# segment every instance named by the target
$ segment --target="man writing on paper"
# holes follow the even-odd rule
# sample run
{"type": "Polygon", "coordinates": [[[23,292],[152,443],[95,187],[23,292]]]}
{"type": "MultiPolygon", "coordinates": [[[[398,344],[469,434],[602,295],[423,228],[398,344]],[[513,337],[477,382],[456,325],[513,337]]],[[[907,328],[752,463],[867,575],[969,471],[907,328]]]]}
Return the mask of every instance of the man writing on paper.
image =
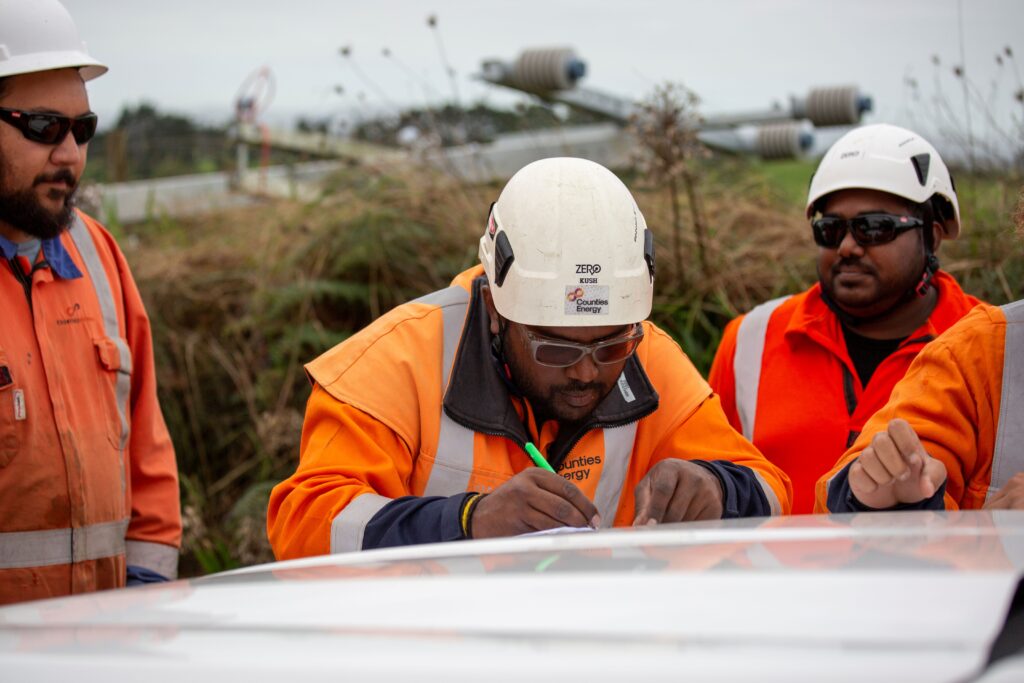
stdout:
{"type": "Polygon", "coordinates": [[[306,367],[314,385],[306,412],[298,470],[271,493],[267,530],[277,557],[285,558],[407,544],[512,535],[562,526],[606,527],[787,512],[790,483],[729,425],[715,397],[676,343],[645,319],[651,311],[654,270],[653,238],[630,192],[609,170],[583,159],[540,160],[523,168],[509,181],[491,210],[480,244],[481,265],[460,274],[449,288],[398,307],[306,367]],[[534,466],[526,447],[536,447],[555,472],[534,466]]]}

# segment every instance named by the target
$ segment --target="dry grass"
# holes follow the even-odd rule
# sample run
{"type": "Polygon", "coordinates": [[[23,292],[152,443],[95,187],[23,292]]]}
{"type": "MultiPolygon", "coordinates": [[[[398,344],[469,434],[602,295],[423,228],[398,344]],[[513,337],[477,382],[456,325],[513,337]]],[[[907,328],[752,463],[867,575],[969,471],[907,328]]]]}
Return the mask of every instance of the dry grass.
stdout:
{"type": "MultiPolygon", "coordinates": [[[[452,276],[476,262],[476,243],[498,186],[465,187],[438,173],[352,169],[338,175],[320,200],[308,204],[280,201],[206,217],[133,226],[123,241],[153,320],[161,400],[178,452],[186,525],[184,575],[191,575],[272,559],[265,535],[265,510],[270,488],[294,470],[308,384],[301,366],[395,305],[447,285],[452,276]]],[[[673,258],[659,258],[654,320],[680,341],[700,369],[707,369],[723,326],[731,317],[772,296],[804,288],[814,280],[814,248],[799,209],[782,202],[770,182],[740,161],[716,161],[701,184],[703,209],[709,220],[705,244],[708,276],[700,276],[693,229],[682,231],[683,273],[674,272],[673,258]]],[[[1019,248],[1006,248],[1015,191],[966,193],[965,214],[975,214],[964,241],[943,252],[945,266],[963,279],[970,291],[997,301],[1020,297],[1024,279],[1024,261],[1019,248]]],[[[664,192],[638,178],[627,178],[656,237],[660,256],[668,257],[674,212],[664,192]]]]}

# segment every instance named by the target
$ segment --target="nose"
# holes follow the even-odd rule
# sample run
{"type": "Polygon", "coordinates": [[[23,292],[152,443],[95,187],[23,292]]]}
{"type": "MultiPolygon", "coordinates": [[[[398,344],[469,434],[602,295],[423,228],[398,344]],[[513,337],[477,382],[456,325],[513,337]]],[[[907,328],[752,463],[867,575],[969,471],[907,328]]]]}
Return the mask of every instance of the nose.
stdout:
{"type": "Polygon", "coordinates": [[[840,257],[845,258],[852,256],[859,256],[864,254],[864,248],[859,245],[854,238],[849,228],[844,235],[842,240],[837,250],[840,257]]]}
{"type": "Polygon", "coordinates": [[[50,156],[51,162],[58,166],[67,167],[79,164],[85,152],[84,146],[78,144],[75,140],[70,131],[68,133],[60,143],[54,146],[50,156]]]}
{"type": "Polygon", "coordinates": [[[599,368],[593,359],[592,355],[588,353],[579,361],[566,369],[566,375],[570,378],[580,382],[588,383],[596,380],[599,374],[599,368]]]}

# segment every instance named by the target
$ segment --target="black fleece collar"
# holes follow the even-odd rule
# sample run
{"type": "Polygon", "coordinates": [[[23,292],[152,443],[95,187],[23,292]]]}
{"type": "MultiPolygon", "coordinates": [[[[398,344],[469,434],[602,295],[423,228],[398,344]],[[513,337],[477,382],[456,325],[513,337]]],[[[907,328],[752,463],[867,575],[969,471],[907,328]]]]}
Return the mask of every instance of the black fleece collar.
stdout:
{"type": "MultiPolygon", "coordinates": [[[[515,408],[509,388],[492,358],[489,321],[481,290],[487,279],[482,276],[473,281],[469,310],[454,363],[451,380],[444,397],[443,408],[451,419],[474,431],[511,439],[521,446],[531,439],[515,408]]],[[[555,467],[588,430],[615,427],[637,421],[656,410],[659,403],[659,397],[635,354],[626,363],[618,383],[598,405],[578,433],[564,443],[564,453],[548,453],[549,461],[555,467]]]]}

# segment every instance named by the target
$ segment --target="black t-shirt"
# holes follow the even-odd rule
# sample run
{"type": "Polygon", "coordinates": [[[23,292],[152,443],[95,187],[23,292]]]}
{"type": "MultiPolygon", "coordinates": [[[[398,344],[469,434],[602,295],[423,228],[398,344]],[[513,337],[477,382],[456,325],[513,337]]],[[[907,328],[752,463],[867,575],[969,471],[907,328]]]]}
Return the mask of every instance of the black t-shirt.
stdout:
{"type": "Polygon", "coordinates": [[[895,339],[874,339],[859,335],[843,325],[842,328],[848,352],[863,386],[867,385],[874,372],[882,361],[894,352],[907,337],[903,337],[895,339]]]}

